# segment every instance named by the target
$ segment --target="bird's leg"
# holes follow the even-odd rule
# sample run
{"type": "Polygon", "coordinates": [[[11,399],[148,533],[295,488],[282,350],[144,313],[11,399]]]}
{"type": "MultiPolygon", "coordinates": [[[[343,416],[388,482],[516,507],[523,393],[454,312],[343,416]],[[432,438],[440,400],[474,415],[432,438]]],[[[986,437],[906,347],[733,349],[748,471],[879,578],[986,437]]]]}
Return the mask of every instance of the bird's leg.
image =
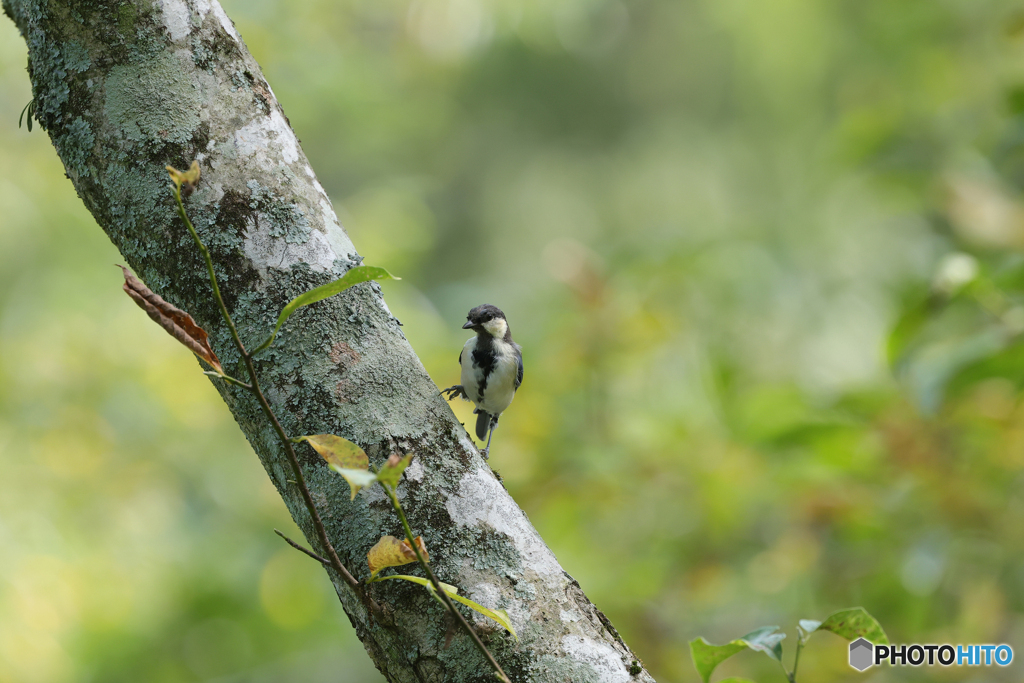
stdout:
{"type": "Polygon", "coordinates": [[[454,385],[454,386],[444,389],[439,392],[443,395],[446,395],[447,400],[450,401],[460,396],[467,399],[469,398],[463,386],[461,385],[454,385]]]}
{"type": "Polygon", "coordinates": [[[496,415],[492,419],[489,426],[487,443],[485,448],[482,453],[483,457],[487,459],[489,455],[489,450],[493,433],[498,423],[498,419],[496,415]]]}

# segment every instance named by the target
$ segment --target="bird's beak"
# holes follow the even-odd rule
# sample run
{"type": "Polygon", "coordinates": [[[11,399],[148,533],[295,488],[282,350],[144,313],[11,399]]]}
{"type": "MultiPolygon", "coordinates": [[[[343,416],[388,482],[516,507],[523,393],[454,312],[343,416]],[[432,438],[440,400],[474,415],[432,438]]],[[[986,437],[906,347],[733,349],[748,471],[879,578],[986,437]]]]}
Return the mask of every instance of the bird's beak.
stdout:
{"type": "Polygon", "coordinates": [[[470,329],[474,327],[474,324],[470,321],[466,320],[468,321],[462,326],[462,329],[470,329]]]}

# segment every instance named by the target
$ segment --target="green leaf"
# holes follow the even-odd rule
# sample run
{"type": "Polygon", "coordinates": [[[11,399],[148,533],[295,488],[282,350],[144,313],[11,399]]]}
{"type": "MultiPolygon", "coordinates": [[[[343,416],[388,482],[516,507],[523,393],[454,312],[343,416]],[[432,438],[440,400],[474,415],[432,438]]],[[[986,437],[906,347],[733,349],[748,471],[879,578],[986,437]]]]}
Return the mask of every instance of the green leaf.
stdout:
{"type": "Polygon", "coordinates": [[[830,631],[850,641],[855,640],[862,637],[874,644],[888,645],[889,641],[880,624],[862,606],[838,611],[832,614],[823,622],[818,622],[811,620],[800,620],[800,627],[806,632],[808,636],[816,630],[823,630],[830,631]]]}
{"type": "Polygon", "coordinates": [[[351,488],[351,499],[353,500],[360,489],[371,485],[377,481],[377,475],[367,470],[359,469],[342,468],[331,464],[331,469],[338,473],[347,481],[351,488]]]}
{"type": "Polygon", "coordinates": [[[409,455],[402,457],[397,454],[392,454],[377,474],[377,478],[380,482],[389,486],[393,489],[396,487],[401,476],[410,463],[413,456],[409,455]]]}
{"type": "Polygon", "coordinates": [[[23,109],[19,117],[18,126],[20,129],[27,112],[27,128],[30,133],[33,127],[32,120],[35,113],[35,102],[33,98],[23,109]]]}
{"type": "Polygon", "coordinates": [[[744,636],[741,640],[746,642],[747,646],[754,650],[762,652],[781,663],[782,657],[782,646],[781,641],[786,637],[785,633],[778,632],[778,626],[766,626],[755,630],[744,636]]]}
{"type": "Polygon", "coordinates": [[[384,268],[369,266],[358,266],[349,270],[343,277],[304,293],[290,301],[281,312],[271,336],[252,353],[254,354],[270,346],[285,321],[298,309],[337,294],[356,284],[371,280],[402,279],[391,274],[384,268]]]}
{"type": "Polygon", "coordinates": [[[318,434],[298,437],[292,440],[297,443],[305,441],[319,453],[328,464],[347,469],[368,469],[369,464],[367,455],[358,445],[342,437],[330,434],[318,434]]]}
{"type": "Polygon", "coordinates": [[[722,645],[714,645],[709,643],[702,637],[690,642],[691,654],[694,664],[704,683],[708,683],[711,675],[716,667],[724,661],[739,652],[747,648],[765,653],[770,657],[781,662],[782,652],[781,641],[785,638],[785,634],[777,632],[779,626],[767,626],[754,630],[741,638],[722,645]]]}
{"type": "MultiPolygon", "coordinates": [[[[405,575],[389,575],[387,576],[373,578],[370,582],[377,582],[392,579],[400,579],[409,581],[429,588],[433,591],[433,587],[429,580],[421,577],[405,575]]],[[[458,588],[450,585],[443,582],[439,582],[442,587],[449,596],[453,597],[458,594],[458,588]]]]}
{"type": "Polygon", "coordinates": [[[505,610],[491,610],[473,601],[456,594],[449,593],[450,598],[467,606],[495,621],[510,633],[518,640],[518,637],[505,610]]]}
{"type": "Polygon", "coordinates": [[[695,667],[704,682],[708,683],[711,675],[716,667],[725,660],[746,648],[746,644],[741,640],[736,640],[724,645],[712,645],[701,637],[690,642],[691,656],[695,667]]]}
{"type": "Polygon", "coordinates": [[[806,642],[809,635],[819,628],[822,622],[814,620],[799,620],[797,628],[798,632],[798,636],[801,642],[806,642]]]}
{"type": "MultiPolygon", "coordinates": [[[[505,610],[492,610],[484,607],[473,601],[458,595],[458,589],[445,583],[439,583],[449,598],[467,606],[495,621],[513,635],[518,641],[518,637],[505,610]]],[[[382,577],[378,577],[373,581],[379,581],[391,579],[401,579],[422,585],[433,591],[433,586],[428,579],[406,575],[390,575],[382,577]]]]}

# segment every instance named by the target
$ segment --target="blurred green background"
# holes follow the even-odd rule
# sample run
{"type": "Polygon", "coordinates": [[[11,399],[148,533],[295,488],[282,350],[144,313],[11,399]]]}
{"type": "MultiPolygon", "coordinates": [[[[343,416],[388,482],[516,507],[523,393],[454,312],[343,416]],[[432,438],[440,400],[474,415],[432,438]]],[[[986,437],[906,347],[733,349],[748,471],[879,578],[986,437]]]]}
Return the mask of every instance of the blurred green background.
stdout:
{"type": "MultiPolygon", "coordinates": [[[[484,301],[503,307],[525,352],[526,381],[496,434],[491,462],[553,550],[661,682],[696,681],[686,642],[700,635],[721,643],[763,624],[783,624],[791,657],[796,621],[863,604],[897,642],[1006,643],[1024,649],[1024,217],[1024,3],[998,0],[295,0],[225,0],[224,5],[261,65],[361,254],[405,278],[383,287],[410,340],[440,387],[456,382],[465,311],[484,301]]],[[[232,681],[380,682],[316,564],[285,547],[271,528],[295,531],[258,462],[193,358],[160,331],[120,291],[119,257],[76,197],[44,133],[17,128],[18,113],[30,98],[23,43],[5,18],[0,35],[0,683],[232,681]]],[[[876,670],[860,676],[846,666],[845,641],[820,633],[801,658],[801,681],[1018,681],[1020,669],[876,670]]],[[[782,677],[766,657],[745,652],[718,671],[769,683],[782,677]]]]}

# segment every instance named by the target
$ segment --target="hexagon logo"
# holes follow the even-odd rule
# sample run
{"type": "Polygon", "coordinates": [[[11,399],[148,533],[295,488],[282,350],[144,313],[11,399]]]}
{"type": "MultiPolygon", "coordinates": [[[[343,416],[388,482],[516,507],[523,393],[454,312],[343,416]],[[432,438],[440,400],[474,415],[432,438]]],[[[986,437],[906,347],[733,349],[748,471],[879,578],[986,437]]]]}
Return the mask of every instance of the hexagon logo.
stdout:
{"type": "Polygon", "coordinates": [[[857,670],[862,672],[873,665],[873,644],[863,638],[859,638],[849,644],[849,662],[850,666],[857,670]]]}

